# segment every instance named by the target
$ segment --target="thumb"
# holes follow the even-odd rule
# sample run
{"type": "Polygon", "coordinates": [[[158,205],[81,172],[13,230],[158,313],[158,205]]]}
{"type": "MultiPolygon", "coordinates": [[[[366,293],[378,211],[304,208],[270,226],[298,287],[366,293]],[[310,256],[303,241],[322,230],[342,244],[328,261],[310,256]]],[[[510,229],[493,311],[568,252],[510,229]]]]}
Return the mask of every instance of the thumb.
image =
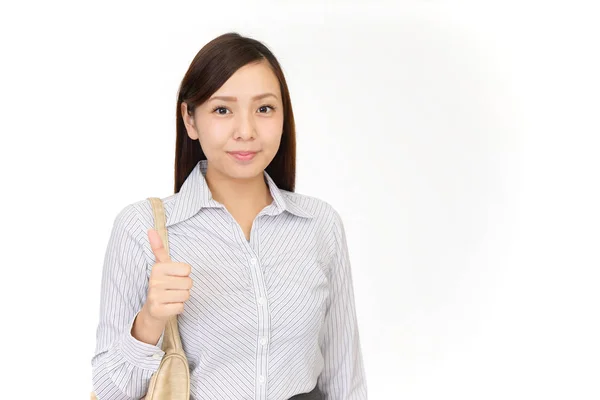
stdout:
{"type": "Polygon", "coordinates": [[[156,259],[156,262],[166,262],[170,261],[170,257],[164,246],[161,238],[158,232],[154,229],[150,228],[148,231],[148,236],[151,247],[156,259]]]}

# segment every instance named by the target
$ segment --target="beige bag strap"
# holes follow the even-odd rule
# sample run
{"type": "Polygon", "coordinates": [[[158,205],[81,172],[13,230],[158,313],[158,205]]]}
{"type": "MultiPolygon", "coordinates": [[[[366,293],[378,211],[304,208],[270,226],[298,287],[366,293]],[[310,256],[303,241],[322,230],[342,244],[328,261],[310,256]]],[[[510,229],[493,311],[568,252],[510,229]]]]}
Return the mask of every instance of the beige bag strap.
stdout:
{"type": "MultiPolygon", "coordinates": [[[[166,224],[166,217],[162,199],[155,197],[149,197],[148,199],[151,204],[154,216],[154,226],[161,238],[167,253],[169,253],[169,245],[166,224]]],[[[168,321],[166,325],[163,337],[162,350],[166,353],[183,350],[178,328],[177,316],[173,316],[168,321]]]]}

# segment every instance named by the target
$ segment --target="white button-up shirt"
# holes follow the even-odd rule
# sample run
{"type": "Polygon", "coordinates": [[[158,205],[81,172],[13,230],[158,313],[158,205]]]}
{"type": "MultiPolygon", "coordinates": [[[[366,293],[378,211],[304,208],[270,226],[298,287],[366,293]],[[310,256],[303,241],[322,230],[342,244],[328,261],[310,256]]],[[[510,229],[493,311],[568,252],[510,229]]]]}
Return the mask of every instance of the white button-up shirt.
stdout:
{"type": "MultiPolygon", "coordinates": [[[[183,313],[178,317],[181,340],[190,365],[191,399],[236,399],[281,400],[310,391],[317,385],[326,400],[367,400],[367,390],[356,315],[351,269],[344,228],[340,216],[330,204],[316,198],[279,189],[265,170],[264,176],[274,201],[255,217],[249,242],[239,225],[224,206],[213,199],[205,179],[207,160],[201,160],[194,168],[177,193],[163,199],[171,260],[192,265],[193,287],[183,313]]],[[[100,400],[137,399],[146,393],[151,376],[157,369],[165,352],[161,351],[162,337],[156,345],[140,342],[131,335],[132,322],[146,300],[150,272],[155,260],[146,232],[154,225],[151,203],[145,199],[126,206],[116,216],[105,254],[101,288],[101,302],[95,354],[92,359],[93,388],[100,400]]]]}

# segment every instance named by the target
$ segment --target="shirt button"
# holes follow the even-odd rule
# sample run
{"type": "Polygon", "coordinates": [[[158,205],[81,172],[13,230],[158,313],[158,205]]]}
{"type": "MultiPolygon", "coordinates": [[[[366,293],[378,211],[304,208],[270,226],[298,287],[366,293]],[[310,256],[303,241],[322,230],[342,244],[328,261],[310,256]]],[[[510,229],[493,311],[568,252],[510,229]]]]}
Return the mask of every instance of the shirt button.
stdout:
{"type": "Polygon", "coordinates": [[[252,265],[255,265],[257,261],[255,258],[252,258],[250,261],[252,265]]]}
{"type": "Polygon", "coordinates": [[[260,342],[261,342],[262,345],[266,345],[267,343],[267,338],[263,337],[260,342]]]}
{"type": "Polygon", "coordinates": [[[152,355],[152,358],[158,360],[162,358],[162,355],[160,353],[156,353],[152,355]]]}
{"type": "Polygon", "coordinates": [[[263,304],[265,303],[265,299],[262,297],[261,296],[258,300],[259,304],[263,304]]]}
{"type": "Polygon", "coordinates": [[[264,383],[265,379],[264,376],[261,375],[259,378],[259,381],[262,383],[264,383]]]}

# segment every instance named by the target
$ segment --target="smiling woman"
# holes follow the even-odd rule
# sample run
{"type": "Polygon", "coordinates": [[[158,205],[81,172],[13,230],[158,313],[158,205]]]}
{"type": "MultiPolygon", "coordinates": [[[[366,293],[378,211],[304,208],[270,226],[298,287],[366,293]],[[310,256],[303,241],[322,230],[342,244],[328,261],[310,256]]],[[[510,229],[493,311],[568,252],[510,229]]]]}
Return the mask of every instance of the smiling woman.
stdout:
{"type": "Polygon", "coordinates": [[[210,41],[196,55],[182,81],[176,108],[175,194],[151,203],[145,199],[125,206],[116,217],[106,251],[102,279],[100,318],[96,334],[96,350],[92,359],[94,391],[100,400],[137,399],[148,394],[148,400],[180,399],[166,393],[175,387],[191,399],[319,400],[368,399],[355,307],[353,284],[344,226],[338,213],[328,202],[295,192],[296,150],[295,126],[289,91],[281,67],[270,50],[262,42],[230,32],[210,41]],[[178,334],[189,370],[178,376],[169,376],[165,343],[178,334]],[[155,205],[165,217],[166,243],[153,230],[155,205]]]}
{"type": "Polygon", "coordinates": [[[194,140],[199,140],[202,151],[210,162],[207,174],[209,181],[227,176],[236,179],[262,178],[260,172],[266,169],[278,152],[283,133],[284,116],[282,94],[279,81],[268,61],[262,59],[242,66],[207,100],[194,107],[194,100],[181,101],[181,111],[185,124],[188,137],[194,140]]]}

